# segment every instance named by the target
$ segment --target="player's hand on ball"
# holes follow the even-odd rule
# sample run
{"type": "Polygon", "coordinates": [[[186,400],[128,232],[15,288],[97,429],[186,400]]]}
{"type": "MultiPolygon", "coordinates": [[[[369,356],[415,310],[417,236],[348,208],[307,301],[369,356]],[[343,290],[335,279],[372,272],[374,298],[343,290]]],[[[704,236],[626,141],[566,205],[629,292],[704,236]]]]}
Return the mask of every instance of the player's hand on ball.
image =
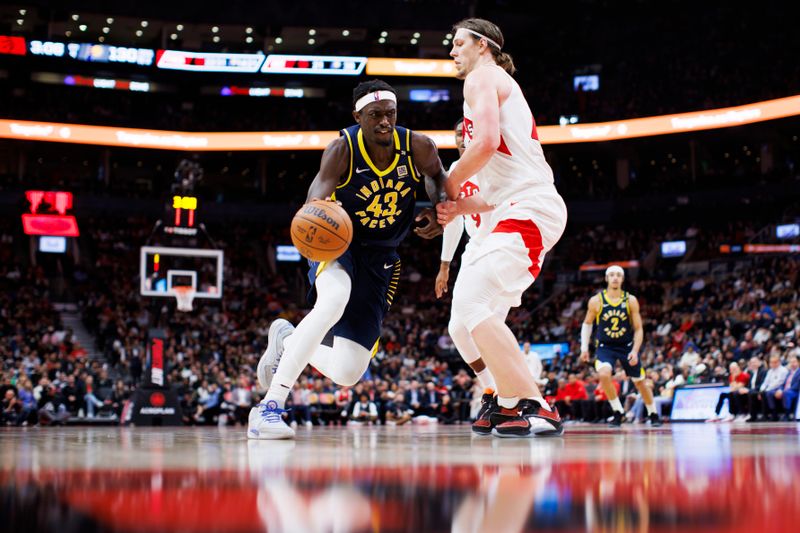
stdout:
{"type": "Polygon", "coordinates": [[[414,228],[414,233],[423,238],[427,239],[431,239],[442,234],[443,232],[443,228],[436,220],[436,216],[432,208],[423,208],[414,221],[419,222],[423,220],[427,220],[426,224],[420,227],[414,228]]]}
{"type": "Polygon", "coordinates": [[[631,366],[635,366],[638,362],[638,354],[634,352],[631,352],[628,356],[628,362],[629,362],[631,366]]]}
{"type": "Polygon", "coordinates": [[[588,351],[584,351],[582,352],[581,352],[579,360],[584,363],[588,363],[589,361],[589,357],[590,355],[588,351]]]}
{"type": "Polygon", "coordinates": [[[448,292],[449,268],[442,267],[437,275],[435,282],[435,293],[437,298],[441,298],[444,294],[448,292]]]}
{"type": "Polygon", "coordinates": [[[448,200],[437,204],[436,208],[437,212],[437,221],[443,226],[449,224],[458,214],[459,216],[457,202],[448,200]]]}
{"type": "MultiPolygon", "coordinates": [[[[331,196],[329,196],[324,199],[324,201],[329,202],[333,202],[340,206],[342,206],[342,205],[341,201],[335,200],[333,200],[331,196]]],[[[310,203],[316,201],[320,201],[321,199],[317,197],[313,197],[306,203],[310,203]]]]}

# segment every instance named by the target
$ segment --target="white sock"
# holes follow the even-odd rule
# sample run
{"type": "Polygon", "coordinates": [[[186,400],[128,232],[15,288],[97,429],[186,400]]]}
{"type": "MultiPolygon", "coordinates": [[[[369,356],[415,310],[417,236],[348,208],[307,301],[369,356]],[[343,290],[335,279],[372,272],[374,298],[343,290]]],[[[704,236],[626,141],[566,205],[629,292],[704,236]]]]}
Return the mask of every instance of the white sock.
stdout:
{"type": "Polygon", "coordinates": [[[537,401],[544,410],[552,412],[551,408],[547,402],[542,396],[537,396],[539,397],[532,397],[533,400],[537,401]]]}
{"type": "Polygon", "coordinates": [[[506,398],[498,396],[498,406],[508,409],[513,409],[518,405],[519,401],[519,397],[508,397],[506,398]]]}
{"type": "Polygon", "coordinates": [[[495,381],[491,373],[487,367],[480,372],[476,372],[476,377],[481,387],[484,391],[487,389],[497,390],[495,381]]]}
{"type": "Polygon", "coordinates": [[[613,410],[614,411],[620,413],[624,413],[624,410],[619,399],[619,397],[617,397],[613,400],[609,400],[609,402],[613,410]]]}
{"type": "Polygon", "coordinates": [[[657,413],[656,412],[655,404],[653,403],[649,404],[645,404],[646,409],[649,416],[650,415],[657,413]]]}
{"type": "Polygon", "coordinates": [[[283,409],[285,407],[285,403],[289,393],[291,391],[291,387],[286,387],[282,385],[277,385],[273,382],[270,387],[261,404],[266,404],[271,401],[276,402],[279,409],[283,409]]]}
{"type": "Polygon", "coordinates": [[[328,332],[342,316],[350,295],[351,281],[346,271],[337,262],[329,266],[316,279],[317,300],[314,307],[298,325],[292,335],[284,340],[284,351],[266,396],[265,401],[274,400],[282,408],[291,389],[328,332]]]}

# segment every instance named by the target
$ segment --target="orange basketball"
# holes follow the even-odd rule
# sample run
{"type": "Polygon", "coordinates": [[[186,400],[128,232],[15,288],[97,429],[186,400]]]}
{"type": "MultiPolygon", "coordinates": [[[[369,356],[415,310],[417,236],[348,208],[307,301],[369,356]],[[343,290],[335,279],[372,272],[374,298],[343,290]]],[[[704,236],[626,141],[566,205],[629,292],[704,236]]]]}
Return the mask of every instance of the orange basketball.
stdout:
{"type": "Polygon", "coordinates": [[[313,261],[331,261],[341,256],[347,249],[352,241],[353,233],[352,221],[343,208],[334,202],[315,200],[302,206],[293,218],[290,231],[293,244],[304,257],[313,261]]]}

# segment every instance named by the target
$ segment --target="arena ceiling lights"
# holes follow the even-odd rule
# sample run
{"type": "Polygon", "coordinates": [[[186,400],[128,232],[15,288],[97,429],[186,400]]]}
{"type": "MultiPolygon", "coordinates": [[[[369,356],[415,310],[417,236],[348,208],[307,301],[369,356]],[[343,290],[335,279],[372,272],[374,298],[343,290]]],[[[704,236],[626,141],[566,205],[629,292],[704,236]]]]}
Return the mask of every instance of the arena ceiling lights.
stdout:
{"type": "MultiPolygon", "coordinates": [[[[175,150],[208,151],[307,150],[323,149],[339,134],[333,131],[256,132],[183,132],[36,122],[16,120],[0,120],[0,138],[47,141],[110,146],[175,150]]],[[[800,95],[736,107],[687,113],[601,123],[563,126],[544,126],[537,128],[542,144],[550,144],[606,141],[707,130],[747,124],[800,115],[800,95]]],[[[455,148],[452,130],[420,132],[432,137],[439,148],[455,148]]]]}

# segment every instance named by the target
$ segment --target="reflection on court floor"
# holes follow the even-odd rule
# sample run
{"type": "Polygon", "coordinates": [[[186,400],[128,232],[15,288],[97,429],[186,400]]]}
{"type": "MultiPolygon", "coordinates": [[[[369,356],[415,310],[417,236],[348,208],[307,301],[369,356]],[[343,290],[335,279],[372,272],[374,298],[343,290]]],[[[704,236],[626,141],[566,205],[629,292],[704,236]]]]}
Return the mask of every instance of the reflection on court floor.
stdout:
{"type": "Polygon", "coordinates": [[[300,432],[297,441],[247,441],[241,431],[210,429],[163,429],[37,428],[0,431],[0,487],[2,502],[0,529],[12,531],[460,531],[776,531],[789,529],[800,521],[800,494],[795,484],[800,470],[798,425],[685,425],[652,430],[629,425],[621,431],[575,426],[562,438],[513,440],[471,436],[466,427],[400,428],[331,428],[300,432]]]}

